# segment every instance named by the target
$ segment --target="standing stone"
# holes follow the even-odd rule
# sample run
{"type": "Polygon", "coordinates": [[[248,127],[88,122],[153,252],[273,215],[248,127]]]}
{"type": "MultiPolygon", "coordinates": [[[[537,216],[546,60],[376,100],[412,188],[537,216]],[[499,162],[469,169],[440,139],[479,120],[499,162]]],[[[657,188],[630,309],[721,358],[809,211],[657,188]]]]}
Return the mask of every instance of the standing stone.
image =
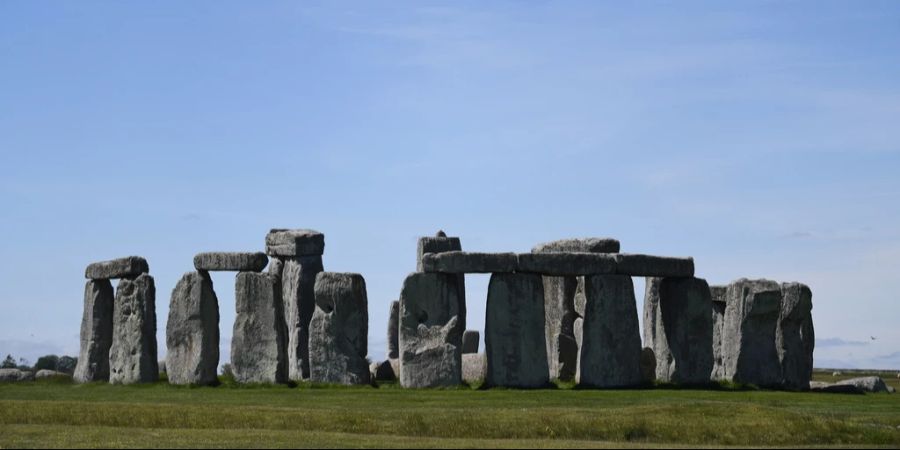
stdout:
{"type": "MultiPolygon", "coordinates": [[[[419,237],[417,244],[417,272],[425,272],[423,260],[425,253],[431,253],[435,254],[462,250],[459,237],[449,237],[440,229],[434,237],[419,237]]],[[[456,275],[459,284],[458,291],[460,312],[458,316],[459,325],[465,330],[466,326],[466,308],[465,285],[465,274],[456,275]]]]}
{"type": "Polygon", "coordinates": [[[783,385],[788,389],[801,390],[808,390],[813,367],[814,333],[811,314],[812,308],[812,293],[808,286],[798,283],[783,283],[782,287],[782,303],[776,333],[776,347],[781,364],[782,370],[783,385]]]}
{"type": "Polygon", "coordinates": [[[479,349],[480,339],[480,333],[475,330],[466,330],[463,335],[462,346],[462,354],[469,354],[478,353],[479,349]]]}
{"type": "Polygon", "coordinates": [[[309,346],[310,324],[315,308],[315,283],[317,274],[323,271],[322,256],[298,256],[296,257],[285,257],[281,274],[281,288],[286,325],[287,341],[288,374],[290,380],[298,381],[310,378],[309,346]]]}
{"type": "Polygon", "coordinates": [[[652,348],[646,347],[642,349],[641,356],[641,373],[642,382],[647,383],[652,383],[656,378],[656,357],[652,348]]]}
{"type": "Polygon", "coordinates": [[[731,283],[728,288],[725,316],[725,333],[723,341],[724,369],[724,379],[731,381],[767,387],[779,385],[783,377],[776,347],[776,330],[782,298],[781,286],[773,281],[740,279],[731,283]]]}
{"type": "Polygon", "coordinates": [[[114,293],[112,285],[108,279],[88,280],[85,287],[83,316],[80,335],[80,353],[74,374],[74,380],[80,383],[109,380],[109,353],[112,342],[114,293]]]}
{"type": "Polygon", "coordinates": [[[727,292],[727,286],[710,286],[710,292],[712,303],[713,343],[713,367],[710,380],[724,380],[725,378],[723,345],[725,332],[725,315],[727,292]]]}
{"type": "Polygon", "coordinates": [[[648,278],[644,306],[644,344],[653,349],[656,360],[656,377],[659,381],[686,384],[704,384],[709,381],[713,366],[713,342],[712,303],[709,287],[705,280],[694,278],[648,278]]]}
{"type": "Polygon", "coordinates": [[[635,297],[631,277],[623,275],[597,275],[584,277],[584,292],[586,301],[578,379],[579,385],[592,387],[611,388],[635,386],[641,384],[641,341],[635,297]]]}
{"type": "Polygon", "coordinates": [[[271,257],[268,268],[268,273],[273,276],[281,278],[283,272],[284,266],[284,257],[271,257]]]}
{"type": "Polygon", "coordinates": [[[185,273],[173,290],[170,305],[166,333],[167,355],[165,368],[170,384],[185,384],[210,385],[218,382],[217,373],[219,358],[219,309],[217,297],[213,289],[213,283],[207,271],[185,273]]]}
{"type": "Polygon", "coordinates": [[[487,385],[523,388],[533,388],[546,386],[550,382],[546,348],[544,313],[543,284],[540,274],[516,274],[496,273],[491,276],[488,290],[485,335],[487,363],[487,385]]]}
{"type": "Polygon", "coordinates": [[[460,317],[464,312],[461,307],[459,278],[455,275],[435,273],[412,273],[405,279],[400,298],[400,376],[401,386],[408,388],[424,388],[446,386],[455,386],[461,384],[461,349],[464,326],[460,322],[460,317]]]}
{"type": "Polygon", "coordinates": [[[399,300],[391,302],[387,336],[388,348],[388,359],[395,359],[399,358],[399,324],[400,304],[399,300]]]}
{"type": "Polygon", "coordinates": [[[156,337],[157,327],[155,303],[155,290],[154,279],[147,273],[132,279],[124,278],[119,281],[116,291],[113,315],[113,334],[110,352],[110,384],[126,384],[152,382],[157,381],[159,376],[156,337]]]}
{"type": "Polygon", "coordinates": [[[232,368],[235,380],[240,383],[283,383],[287,381],[287,364],[285,326],[281,293],[281,286],[276,277],[263,273],[241,272],[236,277],[235,297],[236,303],[236,314],[231,345],[232,368]]]}
{"type": "Polygon", "coordinates": [[[311,369],[310,378],[313,382],[345,385],[368,384],[370,380],[369,364],[366,358],[367,351],[368,321],[366,284],[362,276],[358,274],[322,272],[317,275],[314,286],[315,302],[315,309],[310,325],[309,356],[311,369]]]}
{"type": "Polygon", "coordinates": [[[462,354],[462,378],[465,383],[472,384],[484,382],[486,378],[486,356],[482,353],[475,353],[471,354],[462,354]]]}

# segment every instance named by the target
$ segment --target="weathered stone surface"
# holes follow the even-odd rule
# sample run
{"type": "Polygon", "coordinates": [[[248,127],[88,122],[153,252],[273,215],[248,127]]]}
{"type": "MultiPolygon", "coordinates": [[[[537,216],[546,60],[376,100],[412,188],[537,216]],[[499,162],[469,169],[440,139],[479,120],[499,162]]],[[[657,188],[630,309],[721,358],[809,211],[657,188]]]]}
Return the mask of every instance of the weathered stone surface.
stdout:
{"type": "Polygon", "coordinates": [[[283,383],[287,381],[287,361],[285,325],[280,280],[272,275],[261,273],[243,272],[237,274],[235,287],[236,313],[231,344],[231,361],[235,380],[240,383],[283,383]]]}
{"type": "Polygon", "coordinates": [[[773,281],[740,279],[728,285],[725,315],[725,330],[723,342],[724,369],[724,379],[732,381],[770,387],[780,385],[782,378],[781,368],[775,343],[776,328],[782,299],[781,286],[773,281]]]}
{"type": "Polygon", "coordinates": [[[549,384],[549,369],[547,360],[544,315],[543,282],[539,274],[522,274],[496,273],[491,276],[488,290],[485,329],[485,344],[487,360],[487,374],[486,383],[490,386],[499,386],[525,388],[536,388],[549,384]]]}
{"type": "Polygon", "coordinates": [[[399,324],[400,304],[399,300],[391,302],[387,332],[388,352],[388,359],[395,359],[399,358],[399,324]]]}
{"type": "Polygon", "coordinates": [[[282,275],[284,268],[284,257],[271,257],[269,263],[268,269],[268,273],[273,276],[280,278],[282,275]]]}
{"type": "Polygon", "coordinates": [[[187,384],[210,385],[218,382],[217,373],[219,358],[219,322],[220,318],[218,300],[213,288],[213,283],[207,271],[185,273],[173,290],[170,302],[166,333],[167,357],[165,365],[159,369],[167,373],[169,383],[183,385],[187,384]]]}
{"type": "Polygon", "coordinates": [[[711,286],[710,291],[712,302],[713,343],[713,368],[710,376],[711,380],[721,380],[725,379],[724,358],[723,349],[725,329],[725,317],[727,286],[711,286]]]}
{"type": "Polygon", "coordinates": [[[582,316],[576,312],[575,301],[576,289],[578,282],[578,277],[569,277],[543,276],[545,313],[545,335],[548,358],[548,363],[551,379],[566,381],[574,380],[577,368],[578,352],[574,327],[574,321],[582,316]]]}
{"type": "Polygon", "coordinates": [[[264,270],[268,263],[268,258],[264,252],[205,252],[195,255],[194,260],[194,265],[197,270],[204,271],[226,271],[249,272],[260,272],[264,270]]]}
{"type": "Polygon", "coordinates": [[[462,379],[465,383],[472,384],[483,382],[486,378],[487,371],[486,373],[487,366],[486,355],[482,353],[477,353],[473,354],[462,354],[462,379]]]}
{"type": "Polygon", "coordinates": [[[458,237],[434,236],[436,237],[421,237],[418,239],[417,252],[417,272],[424,272],[423,259],[424,255],[428,253],[441,253],[453,251],[462,251],[460,240],[458,237]]]}
{"type": "Polygon", "coordinates": [[[462,354],[468,354],[479,353],[480,335],[479,331],[475,330],[466,330],[463,335],[462,344],[462,354]]]}
{"type": "Polygon", "coordinates": [[[579,252],[602,253],[618,253],[620,250],[620,243],[618,240],[609,238],[583,238],[581,239],[566,239],[543,243],[533,247],[532,253],[559,252],[579,252]]]}
{"type": "Polygon", "coordinates": [[[137,256],[131,256],[107,261],[93,263],[88,265],[85,272],[85,278],[90,279],[112,279],[130,277],[136,277],[141,274],[149,272],[149,266],[147,262],[144,258],[137,256]]]}
{"type": "Polygon", "coordinates": [[[797,390],[809,390],[809,382],[812,376],[813,364],[813,353],[815,342],[814,331],[811,313],[812,309],[812,293],[808,286],[798,283],[785,283],[781,285],[782,295],[781,309],[776,330],[776,346],[782,370],[782,383],[785,388],[797,390]]]}
{"type": "Polygon", "coordinates": [[[823,382],[810,382],[810,390],[813,392],[839,394],[852,394],[861,395],[865,393],[863,390],[851,384],[841,385],[823,382]]]}
{"type": "Polygon", "coordinates": [[[464,325],[460,323],[460,315],[465,313],[461,307],[458,276],[436,273],[412,273],[405,279],[401,294],[399,338],[400,350],[400,379],[402,387],[411,388],[422,388],[459,385],[461,381],[461,350],[464,325]]]}
{"type": "Polygon", "coordinates": [[[395,381],[397,378],[396,373],[394,370],[394,365],[391,360],[385,360],[385,361],[373,363],[370,366],[370,376],[372,380],[379,381],[395,381]]]}
{"type": "Polygon", "coordinates": [[[661,381],[683,384],[704,384],[709,382],[713,367],[713,339],[712,302],[709,287],[705,280],[694,278],[647,278],[644,305],[644,344],[653,349],[656,360],[656,378],[661,381]]]}
{"type": "Polygon", "coordinates": [[[74,375],[74,380],[80,383],[109,380],[109,352],[112,344],[113,324],[114,293],[112,285],[108,279],[88,280],[85,287],[83,315],[80,334],[80,352],[74,375]]]}
{"type": "Polygon", "coordinates": [[[288,375],[290,380],[298,381],[310,378],[309,345],[310,324],[315,308],[315,283],[317,274],[323,271],[322,256],[305,256],[301,257],[283,257],[283,268],[281,275],[283,306],[286,324],[287,340],[288,375]]]}
{"type": "Polygon", "coordinates": [[[641,374],[642,382],[647,383],[652,383],[656,378],[656,357],[652,348],[646,347],[642,349],[641,356],[641,374]]]}
{"type": "Polygon", "coordinates": [[[157,325],[155,302],[156,292],[153,278],[147,274],[143,274],[133,279],[124,278],[120,280],[116,289],[113,317],[113,332],[110,350],[110,384],[127,384],[153,382],[157,381],[159,376],[156,339],[157,325]]]}
{"type": "Polygon", "coordinates": [[[623,275],[595,275],[584,277],[584,291],[586,302],[579,366],[578,383],[583,386],[609,388],[634,386],[641,384],[641,371],[640,362],[642,349],[637,311],[631,277],[623,275]]]}
{"type": "Polygon", "coordinates": [[[24,371],[17,369],[0,369],[0,382],[18,382],[33,381],[34,377],[33,373],[29,371],[24,371]]]}
{"type": "Polygon", "coordinates": [[[314,288],[315,296],[315,309],[310,325],[309,353],[310,363],[310,378],[312,382],[349,385],[368,384],[370,380],[367,359],[368,315],[366,285],[363,277],[359,274],[322,272],[317,275],[314,288]]]}
{"type": "Polygon", "coordinates": [[[482,253],[454,251],[450,252],[425,254],[422,259],[424,272],[434,272],[455,274],[476,273],[510,273],[516,271],[517,265],[517,255],[513,253],[482,253]]]}
{"type": "Polygon", "coordinates": [[[693,258],[682,258],[635,254],[616,254],[615,256],[617,263],[617,273],[624,275],[648,277],[694,277],[694,263],[693,258]]]}
{"type": "Polygon", "coordinates": [[[324,239],[324,234],[314,230],[304,229],[273,229],[266,235],[266,253],[271,256],[323,256],[325,244],[324,239]]]}
{"type": "Polygon", "coordinates": [[[63,379],[72,378],[72,376],[68,374],[62,372],[51,370],[39,370],[33,377],[38,380],[45,379],[55,378],[59,378],[63,379]]]}
{"type": "Polygon", "coordinates": [[[841,381],[833,384],[837,386],[853,386],[856,388],[865,392],[876,393],[885,393],[889,392],[887,385],[880,377],[874,376],[870,376],[866,377],[855,378],[841,381]]]}
{"type": "Polygon", "coordinates": [[[579,276],[599,274],[615,274],[617,266],[615,255],[602,253],[582,253],[568,252],[566,253],[524,253],[518,255],[518,261],[517,272],[530,273],[536,273],[553,276],[579,276]]]}

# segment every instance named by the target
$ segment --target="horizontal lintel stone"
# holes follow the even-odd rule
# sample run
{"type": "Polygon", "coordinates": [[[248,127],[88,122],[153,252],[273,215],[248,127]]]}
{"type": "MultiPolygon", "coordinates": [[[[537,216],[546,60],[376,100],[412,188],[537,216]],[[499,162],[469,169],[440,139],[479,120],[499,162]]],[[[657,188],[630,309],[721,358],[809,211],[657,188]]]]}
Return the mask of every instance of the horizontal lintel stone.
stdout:
{"type": "Polygon", "coordinates": [[[671,257],[667,257],[638,254],[616,254],[617,268],[617,274],[645,277],[694,277],[694,263],[693,258],[671,257]]]}
{"type": "Polygon", "coordinates": [[[423,256],[423,271],[428,272],[453,273],[457,274],[464,273],[508,273],[515,272],[517,268],[517,255],[513,253],[480,253],[472,252],[452,251],[441,253],[428,253],[423,256]]]}
{"type": "Polygon", "coordinates": [[[135,277],[145,273],[149,273],[149,266],[147,260],[139,256],[131,256],[112,260],[93,263],[88,265],[85,271],[85,278],[90,279],[111,279],[131,277],[135,277]]]}
{"type": "Polygon", "coordinates": [[[197,270],[211,271],[261,272],[268,265],[268,258],[265,253],[259,252],[207,252],[197,254],[194,258],[194,265],[197,270]]]}
{"type": "Polygon", "coordinates": [[[266,235],[266,253],[272,256],[314,256],[323,255],[325,245],[324,238],[324,234],[314,230],[306,229],[273,229],[266,235]]]}
{"type": "Polygon", "coordinates": [[[615,255],[603,253],[567,252],[561,253],[526,253],[518,255],[518,272],[537,273],[550,276],[580,276],[600,274],[615,274],[617,265],[615,255]]]}

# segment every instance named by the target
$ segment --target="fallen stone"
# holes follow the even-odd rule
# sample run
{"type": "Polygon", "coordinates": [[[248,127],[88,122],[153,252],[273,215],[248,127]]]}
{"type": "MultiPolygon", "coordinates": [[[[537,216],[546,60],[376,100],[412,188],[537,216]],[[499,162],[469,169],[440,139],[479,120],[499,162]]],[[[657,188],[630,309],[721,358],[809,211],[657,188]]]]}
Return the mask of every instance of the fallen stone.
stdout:
{"type": "Polygon", "coordinates": [[[368,384],[370,381],[367,355],[368,317],[366,283],[360,274],[321,272],[316,276],[315,287],[315,309],[310,325],[309,353],[310,363],[310,380],[317,383],[352,385],[368,384]]]}
{"type": "Polygon", "coordinates": [[[0,382],[18,382],[33,381],[34,377],[33,373],[29,371],[24,371],[17,369],[0,369],[0,382]]]}
{"type": "Polygon", "coordinates": [[[207,271],[185,273],[173,290],[170,302],[166,333],[167,357],[165,366],[160,367],[160,371],[167,373],[169,383],[179,385],[212,385],[218,382],[217,372],[219,360],[219,322],[220,318],[218,300],[213,288],[213,283],[207,271]]]}
{"type": "Polygon", "coordinates": [[[70,375],[62,372],[51,370],[39,370],[34,376],[35,380],[50,379],[54,378],[65,379],[70,379],[73,377],[70,375]]]}
{"type": "Polygon", "coordinates": [[[432,272],[456,274],[475,273],[508,273],[515,272],[517,267],[517,255],[513,253],[481,253],[454,251],[450,252],[425,254],[422,259],[424,272],[432,272]]]}
{"type": "Polygon", "coordinates": [[[862,377],[845,380],[834,383],[835,386],[852,386],[862,391],[872,393],[884,393],[888,392],[888,387],[882,378],[875,376],[869,376],[867,377],[862,377]]]}
{"type": "Polygon", "coordinates": [[[266,235],[266,253],[271,256],[319,256],[323,255],[325,246],[324,239],[324,235],[318,231],[306,229],[273,229],[266,235]]]}
{"type": "Polygon", "coordinates": [[[724,379],[731,381],[766,387],[778,387],[782,380],[782,373],[775,342],[776,329],[782,298],[781,286],[773,281],[740,279],[731,283],[727,290],[727,301],[725,313],[725,329],[722,350],[724,362],[724,379]]]}
{"type": "Polygon", "coordinates": [[[644,344],[653,349],[656,360],[656,380],[687,385],[708,384],[713,368],[713,338],[712,303],[710,289],[705,280],[694,278],[648,278],[644,303],[644,344]]]}
{"type": "Polygon", "coordinates": [[[822,382],[810,382],[810,391],[813,392],[825,393],[842,394],[853,394],[860,395],[865,394],[863,390],[853,385],[840,385],[822,382]]]}
{"type": "Polygon", "coordinates": [[[372,363],[370,366],[370,376],[372,380],[384,382],[385,381],[396,381],[397,377],[392,364],[390,360],[386,360],[379,363],[372,363]]]}
{"type": "Polygon", "coordinates": [[[440,232],[434,237],[419,237],[417,247],[417,272],[424,272],[423,259],[424,255],[428,253],[435,253],[433,254],[462,250],[459,237],[446,237],[446,235],[441,236],[442,232],[440,232]]]}
{"type": "Polygon", "coordinates": [[[83,315],[80,333],[80,352],[73,378],[77,382],[82,383],[109,380],[110,348],[112,344],[113,330],[113,315],[115,294],[112,285],[108,279],[88,280],[85,287],[83,315]]]}
{"type": "Polygon", "coordinates": [[[518,261],[517,272],[530,273],[536,273],[553,276],[579,276],[599,274],[615,274],[617,266],[615,255],[602,253],[569,253],[524,253],[518,255],[518,261]]]}
{"type": "Polygon", "coordinates": [[[694,277],[694,263],[693,258],[685,258],[665,257],[649,255],[633,254],[616,254],[615,256],[617,263],[617,274],[646,277],[694,277]]]}
{"type": "Polygon", "coordinates": [[[781,308],[776,330],[776,347],[782,371],[782,383],[785,388],[793,390],[809,390],[809,381],[812,377],[813,365],[813,354],[815,343],[814,331],[811,313],[812,309],[812,293],[808,286],[798,283],[785,283],[781,285],[782,295],[781,308]]]}
{"type": "Polygon", "coordinates": [[[315,308],[315,283],[317,274],[324,270],[321,256],[303,256],[301,257],[284,257],[281,275],[281,288],[284,314],[286,323],[287,341],[288,375],[290,380],[298,381],[310,378],[309,346],[309,336],[310,324],[315,308]]]}
{"type": "Polygon", "coordinates": [[[532,248],[532,253],[559,252],[579,252],[602,253],[618,253],[620,250],[620,243],[618,240],[609,238],[584,238],[582,239],[564,239],[540,244],[532,248]]]}
{"type": "Polygon", "coordinates": [[[641,384],[641,368],[640,363],[642,347],[633,285],[631,277],[623,275],[594,275],[584,277],[584,292],[586,301],[581,350],[577,377],[579,385],[602,388],[614,388],[635,386],[641,384]]]}
{"type": "Polygon", "coordinates": [[[147,262],[144,258],[137,256],[130,256],[128,257],[93,263],[88,265],[85,272],[85,278],[98,280],[103,279],[113,279],[131,277],[135,277],[145,273],[149,273],[149,266],[147,262]]]}
{"type": "Polygon", "coordinates": [[[486,359],[486,355],[482,353],[477,353],[473,354],[462,354],[462,380],[468,384],[474,384],[483,382],[486,378],[487,371],[486,373],[487,366],[486,359]]]}
{"type": "Polygon", "coordinates": [[[399,358],[399,321],[400,303],[399,300],[391,303],[389,315],[387,338],[388,346],[388,359],[395,359],[399,358]]]}
{"type": "Polygon", "coordinates": [[[652,348],[646,347],[642,349],[641,356],[641,374],[642,382],[647,383],[652,383],[656,378],[656,365],[657,363],[655,354],[652,348]]]}
{"type": "Polygon", "coordinates": [[[285,325],[280,280],[272,275],[262,273],[242,272],[237,274],[235,290],[236,313],[231,344],[231,363],[235,381],[242,383],[285,383],[288,379],[285,325]]]}
{"type": "Polygon", "coordinates": [[[400,382],[404,388],[425,388],[445,386],[455,386],[461,384],[461,354],[463,326],[460,322],[460,316],[465,311],[461,308],[458,276],[436,273],[412,273],[405,279],[401,293],[399,337],[400,353],[400,382]]]}
{"type": "Polygon", "coordinates": [[[119,281],[116,290],[113,317],[113,332],[110,350],[110,384],[128,384],[156,382],[159,376],[157,353],[157,323],[155,303],[156,294],[154,280],[149,274],[143,274],[133,279],[124,278],[119,281]]]}
{"type": "Polygon", "coordinates": [[[551,379],[566,381],[574,380],[577,371],[578,347],[576,340],[574,322],[581,317],[576,311],[575,299],[578,277],[567,277],[543,276],[545,315],[545,335],[548,358],[548,365],[551,379]]]}
{"type": "Polygon", "coordinates": [[[260,272],[264,270],[268,263],[268,258],[265,253],[259,252],[206,252],[197,254],[194,258],[194,265],[197,270],[204,271],[225,271],[248,272],[260,272]]]}
{"type": "Polygon", "coordinates": [[[712,303],[713,343],[713,367],[710,380],[724,380],[724,365],[723,344],[725,328],[725,314],[727,286],[710,286],[710,292],[712,303]]]}
{"type": "Polygon", "coordinates": [[[487,360],[486,385],[522,388],[536,388],[548,385],[550,380],[545,336],[544,315],[543,282],[539,274],[524,274],[494,273],[491,277],[488,289],[485,330],[485,344],[487,360]]]}

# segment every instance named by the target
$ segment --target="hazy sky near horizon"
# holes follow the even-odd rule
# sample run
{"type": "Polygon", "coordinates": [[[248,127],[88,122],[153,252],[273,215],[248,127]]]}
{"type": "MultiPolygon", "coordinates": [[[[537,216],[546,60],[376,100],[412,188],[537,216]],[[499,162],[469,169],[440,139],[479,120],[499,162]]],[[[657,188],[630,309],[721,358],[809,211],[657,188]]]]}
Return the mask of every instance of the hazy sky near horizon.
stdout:
{"type": "MultiPolygon", "coordinates": [[[[567,237],[608,236],[621,239],[623,251],[695,257],[698,276],[718,285],[743,276],[802,281],[813,287],[817,367],[900,368],[900,3],[891,1],[844,2],[386,2],[50,2],[2,1],[0,9],[0,352],[34,359],[44,353],[77,354],[86,263],[138,253],[148,259],[156,281],[159,345],[162,357],[170,291],[199,251],[258,251],[271,227],[314,228],[326,234],[325,270],[363,273],[368,287],[371,357],[383,358],[389,301],[396,299],[405,275],[415,269],[416,238],[443,229],[462,240],[464,250],[525,252],[538,242],[567,237]]],[[[233,274],[213,275],[222,310],[223,361],[234,321],[233,274]]],[[[468,276],[469,327],[483,330],[487,276],[468,276]]],[[[635,279],[640,312],[644,283],[635,279]]]]}

